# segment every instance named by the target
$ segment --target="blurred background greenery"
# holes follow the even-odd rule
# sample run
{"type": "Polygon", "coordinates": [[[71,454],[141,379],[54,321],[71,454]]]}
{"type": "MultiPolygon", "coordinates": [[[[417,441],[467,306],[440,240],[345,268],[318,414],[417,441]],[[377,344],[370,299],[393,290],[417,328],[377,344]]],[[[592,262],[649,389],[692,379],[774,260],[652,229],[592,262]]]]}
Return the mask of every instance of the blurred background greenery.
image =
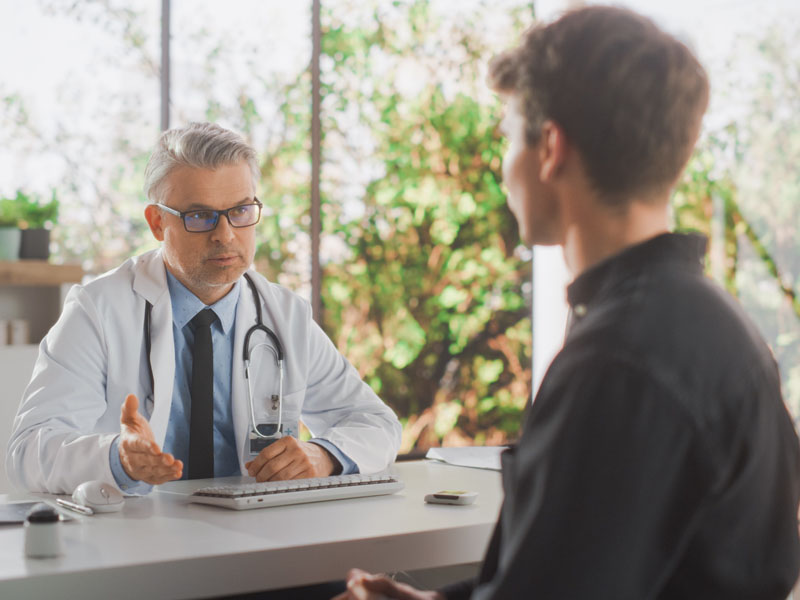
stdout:
{"type": "MultiPolygon", "coordinates": [[[[500,444],[513,440],[532,392],[531,253],[519,246],[516,225],[506,206],[499,170],[505,143],[497,131],[502,105],[484,84],[488,58],[511,46],[536,17],[536,2],[342,0],[322,3],[322,326],[367,382],[396,410],[404,425],[403,452],[439,445],[500,444]]],[[[143,218],[142,172],[158,131],[159,15],[152,2],[42,0],[16,14],[24,28],[95,39],[96,49],[69,59],[63,75],[40,74],[50,87],[26,88],[11,76],[1,79],[0,192],[11,196],[19,189],[59,190],[60,218],[52,242],[55,261],[79,261],[96,275],[154,244],[143,218]]],[[[782,368],[785,398],[795,416],[800,416],[800,254],[798,194],[800,190],[800,57],[791,40],[797,40],[797,21],[787,20],[738,38],[712,76],[712,107],[697,150],[674,196],[676,228],[702,231],[711,237],[708,272],[739,297],[765,334],[782,368]]],[[[278,3],[238,0],[224,5],[174,0],[172,124],[211,119],[242,133],[261,152],[264,217],[258,231],[257,269],[265,275],[308,297],[310,276],[310,2],[278,3]]]]}

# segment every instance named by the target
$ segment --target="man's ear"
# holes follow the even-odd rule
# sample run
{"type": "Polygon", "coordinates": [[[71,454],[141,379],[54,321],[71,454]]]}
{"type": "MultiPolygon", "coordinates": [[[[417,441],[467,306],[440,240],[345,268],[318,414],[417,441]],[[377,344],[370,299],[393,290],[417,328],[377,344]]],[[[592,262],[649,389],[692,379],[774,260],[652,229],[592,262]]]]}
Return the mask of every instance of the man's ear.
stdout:
{"type": "Polygon", "coordinates": [[[558,124],[550,120],[546,120],[542,126],[541,135],[538,146],[540,169],[539,177],[542,182],[548,182],[559,172],[566,159],[568,143],[563,130],[558,124]]]}
{"type": "Polygon", "coordinates": [[[163,212],[156,205],[150,204],[145,207],[145,217],[154,236],[159,241],[163,241],[164,239],[163,212]]]}

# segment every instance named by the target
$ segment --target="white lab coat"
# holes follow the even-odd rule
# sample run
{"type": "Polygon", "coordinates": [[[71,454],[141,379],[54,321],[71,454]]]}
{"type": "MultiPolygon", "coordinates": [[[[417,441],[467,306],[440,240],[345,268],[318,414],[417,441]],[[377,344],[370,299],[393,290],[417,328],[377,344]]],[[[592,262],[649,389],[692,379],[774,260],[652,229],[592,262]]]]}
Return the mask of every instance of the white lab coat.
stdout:
{"type": "MultiPolygon", "coordinates": [[[[83,286],[74,286],[67,297],[61,317],[42,341],[30,384],[23,395],[8,445],[7,472],[15,485],[34,491],[69,494],[80,482],[97,479],[115,483],[109,464],[109,447],[120,430],[121,405],[127,395],[134,392],[159,444],[163,445],[171,408],[175,369],[171,301],[160,249],[129,260],[116,269],[83,286]],[[144,340],[144,317],[146,301],[151,302],[151,358],[154,380],[152,396],[144,340]]],[[[285,354],[284,419],[299,416],[314,436],[329,440],[357,464],[363,474],[384,469],[393,461],[399,448],[401,427],[394,413],[378,398],[312,319],[308,302],[250,270],[260,296],[264,322],[281,340],[285,354]]],[[[245,333],[255,322],[255,308],[250,287],[243,280],[235,323],[231,391],[235,436],[242,473],[246,473],[244,463],[252,458],[249,441],[250,422],[242,350],[245,333]]],[[[255,352],[251,366],[256,394],[260,385],[276,391],[277,370],[272,352],[255,352]]]]}

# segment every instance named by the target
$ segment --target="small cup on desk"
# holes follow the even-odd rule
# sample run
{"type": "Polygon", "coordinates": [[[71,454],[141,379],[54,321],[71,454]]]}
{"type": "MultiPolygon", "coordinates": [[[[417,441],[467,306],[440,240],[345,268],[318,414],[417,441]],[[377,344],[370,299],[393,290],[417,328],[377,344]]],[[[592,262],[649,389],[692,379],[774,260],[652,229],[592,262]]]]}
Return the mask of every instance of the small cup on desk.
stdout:
{"type": "Polygon", "coordinates": [[[58,512],[43,502],[33,506],[26,517],[24,525],[25,537],[25,556],[32,558],[51,558],[63,554],[63,546],[58,512]]]}
{"type": "Polygon", "coordinates": [[[9,322],[8,333],[8,344],[13,345],[23,345],[29,343],[29,325],[27,320],[23,319],[13,319],[9,322]]]}

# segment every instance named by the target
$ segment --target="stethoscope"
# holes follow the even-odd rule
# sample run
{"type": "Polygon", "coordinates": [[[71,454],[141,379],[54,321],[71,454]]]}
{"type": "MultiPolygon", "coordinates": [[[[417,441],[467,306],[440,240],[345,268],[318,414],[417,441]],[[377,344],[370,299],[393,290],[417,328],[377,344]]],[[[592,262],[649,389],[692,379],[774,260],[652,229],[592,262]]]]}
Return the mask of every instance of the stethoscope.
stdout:
{"type": "MultiPolygon", "coordinates": [[[[256,287],[251,277],[246,272],[244,276],[252,292],[256,310],[256,323],[247,330],[244,341],[243,350],[243,356],[247,386],[247,394],[250,411],[251,433],[262,439],[274,439],[282,436],[283,381],[284,377],[284,355],[282,346],[276,334],[263,323],[260,298],[256,287]],[[256,331],[263,331],[271,340],[274,346],[270,346],[266,341],[256,345],[254,349],[264,346],[274,353],[279,373],[279,381],[278,396],[272,396],[273,405],[272,409],[277,412],[277,423],[274,434],[265,434],[260,431],[256,421],[253,401],[252,382],[249,371],[251,359],[250,338],[256,331]]],[[[151,387],[154,391],[154,376],[150,357],[151,353],[151,336],[150,329],[152,305],[148,300],[145,307],[144,326],[145,345],[147,357],[147,363],[151,387]]]]}

